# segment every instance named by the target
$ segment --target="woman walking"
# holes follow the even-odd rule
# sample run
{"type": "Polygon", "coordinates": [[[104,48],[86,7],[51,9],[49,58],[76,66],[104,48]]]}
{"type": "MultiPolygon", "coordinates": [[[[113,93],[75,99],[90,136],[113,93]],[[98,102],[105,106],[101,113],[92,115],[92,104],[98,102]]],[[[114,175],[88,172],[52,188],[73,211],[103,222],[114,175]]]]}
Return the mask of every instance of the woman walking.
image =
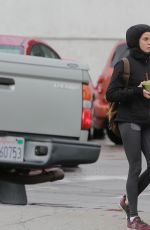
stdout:
{"type": "Polygon", "coordinates": [[[130,66],[130,75],[127,88],[124,87],[123,75],[124,69],[123,61],[122,60],[115,65],[114,70],[111,81],[109,85],[106,93],[106,97],[108,101],[113,102],[119,102],[118,113],[115,119],[118,123],[123,143],[124,148],[129,165],[128,176],[126,186],[127,195],[123,196],[120,202],[121,207],[123,208],[127,215],[127,225],[128,229],[143,230],[150,230],[150,225],[149,225],[142,221],[138,214],[138,197],[145,189],[149,185],[150,181],[150,92],[146,91],[143,87],[143,82],[150,79],[150,26],[143,24],[139,24],[129,28],[126,33],[126,37],[127,45],[129,49],[129,54],[128,58],[130,66]],[[147,163],[147,167],[141,175],[142,165],[142,151],[144,155],[147,163]]]}

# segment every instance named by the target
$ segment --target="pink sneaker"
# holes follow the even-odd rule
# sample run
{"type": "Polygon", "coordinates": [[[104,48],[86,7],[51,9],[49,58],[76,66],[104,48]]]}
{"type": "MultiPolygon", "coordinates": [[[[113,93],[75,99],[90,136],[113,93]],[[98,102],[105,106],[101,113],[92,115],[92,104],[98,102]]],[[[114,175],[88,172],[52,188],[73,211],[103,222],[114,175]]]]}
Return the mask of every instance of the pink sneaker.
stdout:
{"type": "Polygon", "coordinates": [[[141,217],[135,217],[135,218],[131,223],[128,219],[127,224],[127,229],[130,230],[150,230],[150,225],[147,224],[143,222],[140,218],[141,217]]]}

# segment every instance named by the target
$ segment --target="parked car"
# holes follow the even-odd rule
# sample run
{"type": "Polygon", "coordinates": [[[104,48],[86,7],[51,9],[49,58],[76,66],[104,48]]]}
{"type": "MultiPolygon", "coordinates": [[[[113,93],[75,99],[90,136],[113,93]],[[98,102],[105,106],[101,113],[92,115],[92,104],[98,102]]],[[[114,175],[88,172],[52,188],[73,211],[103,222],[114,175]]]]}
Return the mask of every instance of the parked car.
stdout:
{"type": "Polygon", "coordinates": [[[25,55],[38,56],[42,57],[59,59],[61,58],[59,54],[51,47],[42,40],[41,40],[37,38],[33,38],[22,36],[4,35],[0,35],[0,52],[16,54],[21,54],[25,55]]]}
{"type": "Polygon", "coordinates": [[[53,166],[66,165],[66,166],[93,163],[98,160],[100,153],[100,145],[95,143],[89,143],[87,140],[88,134],[91,124],[91,96],[90,89],[88,84],[90,79],[88,72],[88,67],[76,62],[70,61],[28,56],[25,55],[5,54],[0,53],[0,105],[1,109],[0,120],[0,176],[2,191],[0,191],[1,203],[26,204],[27,202],[24,184],[33,184],[62,179],[64,176],[62,169],[52,168],[53,166]],[[21,193],[21,202],[18,198],[21,193]],[[18,183],[22,185],[20,190],[18,183]],[[16,194],[17,200],[13,195],[16,194]],[[12,182],[14,185],[12,190],[12,182]]]}
{"type": "Polygon", "coordinates": [[[108,102],[107,102],[105,94],[111,78],[114,66],[117,62],[128,55],[128,50],[125,39],[121,41],[117,42],[117,43],[112,50],[109,56],[105,66],[101,74],[98,78],[98,80],[95,89],[95,97],[93,105],[94,109],[94,132],[95,136],[100,136],[104,135],[105,128],[109,138],[116,144],[121,144],[122,140],[114,135],[110,129],[108,127],[107,112],[108,114],[108,102]]]}
{"type": "MultiPolygon", "coordinates": [[[[20,36],[4,35],[0,35],[0,52],[6,53],[17,54],[27,55],[34,56],[38,56],[48,58],[57,59],[61,59],[60,55],[53,49],[47,44],[43,41],[37,38],[32,38],[20,36]]],[[[87,129],[84,133],[84,135],[80,138],[84,141],[87,141],[88,137],[90,140],[92,129],[92,106],[94,91],[94,87],[90,76],[88,72],[89,71],[84,70],[83,72],[85,76],[84,75],[84,79],[87,78],[89,79],[89,85],[83,87],[83,96],[85,96],[84,105],[84,107],[87,109],[83,109],[83,121],[87,122],[88,120],[88,124],[83,124],[86,125],[86,127],[80,127],[82,129],[87,129]]],[[[68,60],[68,68],[76,69],[78,66],[78,64],[68,60]]],[[[69,166],[76,165],[78,164],[72,161],[73,162],[63,163],[63,165],[67,164],[69,166]]],[[[72,76],[70,76],[71,80],[72,76]]],[[[81,125],[81,121],[79,124],[81,125]]],[[[91,159],[88,160],[91,161],[91,159]]],[[[74,107],[75,109],[75,104],[74,107]]]]}

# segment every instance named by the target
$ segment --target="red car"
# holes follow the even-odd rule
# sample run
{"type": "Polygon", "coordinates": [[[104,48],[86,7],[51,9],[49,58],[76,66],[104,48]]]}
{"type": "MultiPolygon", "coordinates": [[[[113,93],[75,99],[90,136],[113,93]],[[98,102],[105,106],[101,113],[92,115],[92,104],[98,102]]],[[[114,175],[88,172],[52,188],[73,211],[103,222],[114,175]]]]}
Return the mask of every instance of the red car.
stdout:
{"type": "Polygon", "coordinates": [[[95,136],[99,136],[103,135],[104,131],[104,129],[106,129],[108,136],[115,144],[120,144],[122,143],[121,139],[115,136],[114,133],[111,132],[108,127],[107,115],[108,111],[108,103],[106,99],[105,95],[108,85],[110,81],[113,70],[114,65],[122,58],[127,56],[129,51],[128,50],[125,40],[121,41],[119,41],[115,46],[111,52],[109,56],[105,66],[101,74],[98,79],[97,84],[95,88],[95,97],[93,105],[94,109],[94,134],[95,136]]]}
{"type": "Polygon", "coordinates": [[[58,53],[47,44],[43,41],[39,39],[35,38],[31,38],[22,36],[4,35],[0,35],[0,52],[8,53],[21,54],[28,55],[45,57],[49,58],[53,58],[60,59],[60,57],[58,53]]]}

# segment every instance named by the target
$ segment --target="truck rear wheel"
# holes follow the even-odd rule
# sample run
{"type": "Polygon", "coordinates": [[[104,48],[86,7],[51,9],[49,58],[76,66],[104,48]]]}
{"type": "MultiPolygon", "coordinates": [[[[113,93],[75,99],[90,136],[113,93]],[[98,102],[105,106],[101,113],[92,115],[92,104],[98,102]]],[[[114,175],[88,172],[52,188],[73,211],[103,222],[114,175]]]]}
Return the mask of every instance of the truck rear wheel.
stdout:
{"type": "Polygon", "coordinates": [[[103,128],[100,129],[94,128],[93,133],[93,138],[96,139],[103,139],[105,135],[104,130],[103,128]]]}

